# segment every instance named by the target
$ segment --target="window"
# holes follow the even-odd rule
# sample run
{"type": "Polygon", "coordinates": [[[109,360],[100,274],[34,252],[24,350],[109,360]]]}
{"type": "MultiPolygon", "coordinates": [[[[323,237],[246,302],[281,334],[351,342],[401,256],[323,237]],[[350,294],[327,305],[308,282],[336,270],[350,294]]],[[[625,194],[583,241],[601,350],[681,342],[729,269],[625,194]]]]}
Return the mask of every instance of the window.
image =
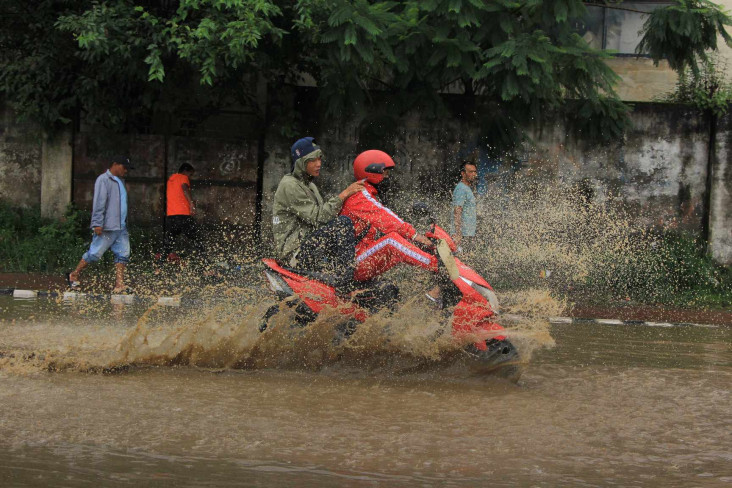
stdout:
{"type": "Polygon", "coordinates": [[[646,12],[651,12],[657,8],[671,5],[671,2],[623,2],[614,7],[600,6],[594,5],[586,7],[587,13],[586,17],[577,23],[577,31],[592,48],[611,50],[620,55],[635,55],[635,50],[641,39],[639,32],[642,28],[647,18],[646,12]]]}

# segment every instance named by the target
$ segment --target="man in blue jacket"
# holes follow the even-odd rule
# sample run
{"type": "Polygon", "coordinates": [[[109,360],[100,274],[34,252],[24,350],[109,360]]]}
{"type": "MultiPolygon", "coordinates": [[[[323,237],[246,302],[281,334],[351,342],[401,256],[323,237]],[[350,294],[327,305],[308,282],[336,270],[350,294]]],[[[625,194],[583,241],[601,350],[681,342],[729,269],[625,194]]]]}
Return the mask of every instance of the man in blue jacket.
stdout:
{"type": "Polygon", "coordinates": [[[114,156],[110,161],[110,166],[108,170],[97,178],[95,184],[91,222],[90,226],[93,231],[92,241],[89,249],[84,255],[74,271],[67,274],[67,279],[71,288],[78,288],[80,274],[89,264],[99,261],[105,252],[109,249],[113,251],[116,273],[116,278],[113,293],[123,293],[127,290],[124,284],[124,272],[130,256],[129,236],[127,229],[127,216],[128,206],[127,191],[123,179],[132,167],[128,158],[124,156],[114,156]]]}

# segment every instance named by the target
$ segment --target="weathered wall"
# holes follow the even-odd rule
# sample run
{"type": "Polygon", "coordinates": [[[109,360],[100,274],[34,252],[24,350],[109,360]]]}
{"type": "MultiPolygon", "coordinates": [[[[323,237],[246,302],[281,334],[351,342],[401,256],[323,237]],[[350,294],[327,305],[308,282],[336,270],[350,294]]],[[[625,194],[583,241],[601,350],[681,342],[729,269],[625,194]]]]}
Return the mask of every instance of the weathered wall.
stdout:
{"type": "Polygon", "coordinates": [[[228,221],[241,225],[253,225],[254,212],[256,169],[256,139],[248,139],[244,133],[237,139],[215,137],[169,136],[150,134],[116,134],[96,128],[85,128],[76,137],[74,159],[74,201],[79,208],[91,209],[93,198],[94,183],[98,175],[107,169],[110,157],[116,154],[129,155],[134,167],[126,179],[129,190],[130,205],[134,210],[129,220],[133,224],[161,224],[165,212],[164,191],[166,179],[178,170],[181,164],[189,163],[197,170],[192,182],[193,197],[196,201],[199,219],[210,222],[228,221]]]}
{"type": "MultiPolygon", "coordinates": [[[[601,199],[616,194],[649,218],[649,222],[677,220],[689,229],[699,229],[701,222],[701,208],[705,187],[708,129],[696,112],[672,105],[637,105],[632,115],[633,127],[622,141],[605,146],[590,145],[569,136],[565,127],[556,125],[532,128],[531,137],[535,144],[527,148],[521,156],[522,166],[540,179],[569,183],[581,180],[590,180],[601,199]]],[[[516,170],[509,163],[488,160],[479,144],[477,129],[453,120],[426,121],[412,115],[394,126],[394,139],[381,141],[382,146],[394,155],[399,165],[401,189],[429,194],[443,194],[451,189],[458,161],[468,155],[477,156],[480,163],[494,165],[487,171],[497,173],[516,170]]],[[[321,128],[320,133],[312,132],[324,148],[326,156],[320,183],[326,191],[335,192],[347,183],[351,175],[351,163],[357,152],[379,144],[362,144],[361,136],[369,124],[369,120],[354,120],[347,124],[321,128]]],[[[270,158],[267,163],[264,186],[265,208],[271,208],[271,196],[280,178],[289,168],[288,148],[292,141],[270,140],[270,158]]]]}
{"type": "Polygon", "coordinates": [[[668,65],[667,61],[661,61],[657,67],[650,58],[621,56],[607,59],[607,63],[620,78],[615,89],[622,100],[633,102],[650,102],[674,91],[678,76],[668,65]]]}
{"type": "Polygon", "coordinates": [[[619,142],[602,146],[589,144],[564,135],[564,128],[555,126],[535,133],[536,144],[529,156],[529,167],[540,165],[553,167],[552,172],[557,180],[570,184],[582,180],[590,182],[599,198],[620,198],[649,224],[661,223],[698,231],[701,227],[706,180],[709,129],[703,118],[697,111],[677,106],[654,104],[638,104],[632,114],[632,127],[619,142]]]}
{"type": "MultiPolygon", "coordinates": [[[[709,128],[702,114],[692,109],[664,104],[637,104],[632,114],[633,127],[621,141],[602,146],[587,143],[567,135],[564,125],[538,126],[531,130],[532,145],[525,148],[518,164],[491,160],[479,145],[477,129],[454,119],[426,120],[415,114],[400,121],[391,121],[387,118],[367,120],[357,119],[344,124],[320,124],[306,135],[313,135],[324,148],[325,156],[319,184],[325,194],[336,194],[352,179],[351,162],[360,150],[380,147],[395,155],[398,166],[400,190],[436,200],[445,200],[454,183],[458,161],[470,154],[478,159],[480,172],[490,181],[500,180],[500,175],[520,171],[545,184],[574,184],[580,181],[589,183],[598,199],[622,204],[649,225],[663,225],[697,232],[701,231],[706,187],[709,128]],[[369,128],[375,124],[391,129],[392,137],[369,139],[369,128]]],[[[713,219],[714,234],[713,251],[716,258],[725,263],[732,263],[732,217],[729,210],[732,186],[728,144],[732,133],[728,119],[720,125],[717,148],[719,163],[716,180],[713,219]]],[[[271,200],[279,180],[290,169],[289,147],[293,141],[273,136],[268,138],[269,156],[264,174],[263,236],[270,236],[271,200]]]]}
{"type": "MultiPolygon", "coordinates": [[[[296,136],[282,136],[277,125],[266,135],[266,157],[263,176],[263,239],[271,239],[271,203],[277,184],[290,167],[289,148],[295,138],[313,134],[326,151],[320,184],[323,194],[335,194],[352,180],[351,165],[356,153],[369,148],[381,148],[394,155],[399,167],[399,193],[445,202],[456,180],[458,162],[465,157],[477,157],[484,187],[500,180],[500,176],[518,171],[545,184],[573,184],[581,180],[591,186],[597,198],[623,203],[649,224],[664,224],[698,232],[701,228],[705,192],[709,128],[698,112],[680,107],[658,104],[637,104],[632,114],[633,127],[622,140],[605,146],[591,145],[568,135],[565,127],[558,124],[531,128],[533,145],[524,147],[517,162],[491,160],[479,143],[477,128],[455,118],[429,119],[416,114],[398,120],[379,114],[339,124],[313,115],[312,93],[303,89],[293,97],[295,109],[309,116],[309,128],[296,136]]],[[[193,181],[194,198],[199,202],[199,218],[204,222],[226,221],[245,226],[253,225],[256,193],[257,127],[242,121],[225,124],[221,131],[211,131],[204,127],[193,135],[116,134],[85,127],[76,135],[74,147],[74,202],[82,209],[91,209],[94,179],[105,170],[110,156],[117,153],[129,154],[136,167],[128,176],[132,224],[161,224],[164,213],[164,182],[184,162],[192,163],[198,171],[193,181]]],[[[38,205],[41,197],[41,137],[36,127],[17,125],[5,111],[0,136],[0,188],[2,198],[23,205],[38,205]]],[[[732,125],[728,116],[719,125],[711,220],[712,252],[721,262],[732,263],[732,170],[730,144],[732,125]]],[[[400,211],[400,202],[392,204],[400,211]]]]}
{"type": "Polygon", "coordinates": [[[717,261],[725,263],[732,263],[732,116],[728,116],[719,122],[719,133],[716,143],[716,157],[713,169],[714,181],[712,189],[710,233],[710,250],[717,261]]]}
{"type": "Polygon", "coordinates": [[[40,205],[41,193],[40,187],[41,177],[41,156],[42,140],[41,133],[34,124],[19,122],[11,110],[0,106],[0,198],[15,205],[27,207],[40,205]]]}
{"type": "Polygon", "coordinates": [[[43,139],[41,155],[41,216],[48,218],[60,218],[72,200],[73,172],[73,131],[68,127],[52,135],[44,135],[43,139]]]}

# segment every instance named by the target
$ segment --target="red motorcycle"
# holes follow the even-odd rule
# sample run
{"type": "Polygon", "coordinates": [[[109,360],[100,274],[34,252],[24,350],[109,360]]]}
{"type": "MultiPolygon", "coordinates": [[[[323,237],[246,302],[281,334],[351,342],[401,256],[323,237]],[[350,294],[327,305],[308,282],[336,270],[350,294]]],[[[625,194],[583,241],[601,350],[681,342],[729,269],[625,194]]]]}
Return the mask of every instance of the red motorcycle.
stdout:
{"type": "MultiPolygon", "coordinates": [[[[519,356],[515,347],[505,335],[501,334],[503,327],[493,321],[497,313],[498,303],[496,295],[488,282],[452,254],[457,248],[448,233],[433,223],[426,235],[434,244],[429,250],[438,260],[437,280],[440,287],[444,310],[451,310],[452,334],[456,341],[475,340],[464,347],[466,363],[477,373],[490,373],[516,381],[520,375],[519,356]]],[[[282,305],[295,308],[295,326],[304,327],[316,319],[318,313],[327,307],[335,309],[347,319],[340,328],[341,339],[350,336],[362,321],[383,307],[394,307],[399,297],[399,290],[394,284],[379,282],[356,282],[351,290],[338,289],[328,282],[328,277],[314,272],[292,269],[282,266],[273,259],[263,259],[266,268],[264,273],[272,290],[282,302],[267,309],[260,327],[260,333],[268,328],[270,318],[279,312],[282,305]]]]}

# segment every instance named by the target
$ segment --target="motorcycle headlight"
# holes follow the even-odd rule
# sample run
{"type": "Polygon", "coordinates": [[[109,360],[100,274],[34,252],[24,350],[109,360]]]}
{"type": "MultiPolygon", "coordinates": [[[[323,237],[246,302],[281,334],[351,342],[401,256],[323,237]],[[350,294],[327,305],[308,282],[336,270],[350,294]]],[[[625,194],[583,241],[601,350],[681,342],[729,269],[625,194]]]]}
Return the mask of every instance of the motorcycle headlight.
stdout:
{"type": "Polygon", "coordinates": [[[461,279],[465,282],[485,298],[489,303],[493,311],[497,314],[499,313],[499,302],[496,294],[491,290],[487,288],[461,276],[461,279]]]}

